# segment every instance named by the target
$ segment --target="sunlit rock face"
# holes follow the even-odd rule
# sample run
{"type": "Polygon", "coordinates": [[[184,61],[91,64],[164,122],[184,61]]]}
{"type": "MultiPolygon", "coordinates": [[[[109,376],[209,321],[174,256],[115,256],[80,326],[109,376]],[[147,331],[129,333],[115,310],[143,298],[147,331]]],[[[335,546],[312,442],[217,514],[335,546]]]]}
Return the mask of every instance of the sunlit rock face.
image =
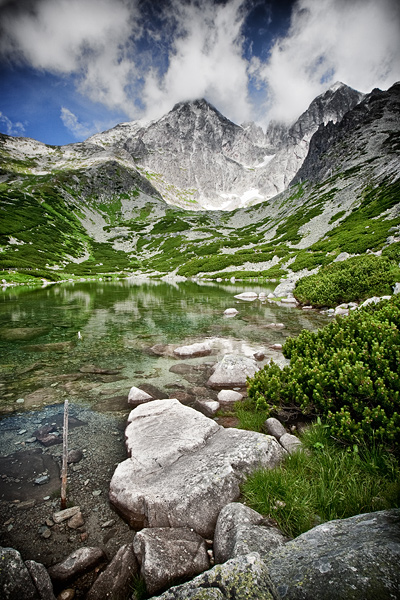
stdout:
{"type": "Polygon", "coordinates": [[[272,122],[266,133],[254,123],[247,123],[240,126],[233,123],[226,118],[204,99],[179,103],[165,116],[146,125],[135,123],[122,124],[111,130],[91,137],[87,142],[104,148],[121,150],[130,155],[141,172],[150,179],[153,185],[168,203],[195,210],[202,209],[215,209],[230,210],[259,203],[285,190],[301,166],[307,154],[310,140],[321,123],[336,122],[362,99],[363,95],[343,84],[336,84],[326,92],[316,98],[293,125],[272,122]]]}

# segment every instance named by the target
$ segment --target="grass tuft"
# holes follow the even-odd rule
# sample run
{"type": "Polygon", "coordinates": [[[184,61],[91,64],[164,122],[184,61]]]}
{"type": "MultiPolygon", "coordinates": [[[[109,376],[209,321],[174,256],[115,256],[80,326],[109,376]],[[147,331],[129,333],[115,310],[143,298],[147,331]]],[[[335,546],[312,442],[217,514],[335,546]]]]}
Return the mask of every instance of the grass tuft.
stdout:
{"type": "Polygon", "coordinates": [[[273,470],[259,470],[249,477],[244,484],[242,490],[247,504],[257,511],[276,520],[280,529],[287,535],[295,537],[322,522],[350,517],[357,514],[400,506],[400,470],[394,458],[380,449],[371,449],[354,447],[350,449],[338,446],[329,436],[323,425],[315,424],[301,437],[306,451],[300,451],[288,457],[280,467],[273,470]]]}

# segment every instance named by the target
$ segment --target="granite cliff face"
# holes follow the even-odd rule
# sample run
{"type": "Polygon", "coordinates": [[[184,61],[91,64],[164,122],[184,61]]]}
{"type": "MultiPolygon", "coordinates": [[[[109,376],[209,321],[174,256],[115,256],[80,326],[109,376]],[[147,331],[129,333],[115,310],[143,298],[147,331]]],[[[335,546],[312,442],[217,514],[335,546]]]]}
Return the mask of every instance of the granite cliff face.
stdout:
{"type": "Polygon", "coordinates": [[[286,189],[301,165],[308,151],[309,141],[321,123],[336,122],[362,99],[362,94],[343,84],[338,83],[314,100],[307,109],[291,127],[273,122],[265,134],[262,129],[253,123],[238,126],[227,119],[205,100],[179,103],[164,117],[145,126],[141,126],[137,123],[128,123],[89,138],[88,142],[104,148],[124,150],[132,157],[138,169],[150,177],[154,186],[168,203],[191,210],[208,209],[228,210],[259,203],[272,197],[286,189]]]}

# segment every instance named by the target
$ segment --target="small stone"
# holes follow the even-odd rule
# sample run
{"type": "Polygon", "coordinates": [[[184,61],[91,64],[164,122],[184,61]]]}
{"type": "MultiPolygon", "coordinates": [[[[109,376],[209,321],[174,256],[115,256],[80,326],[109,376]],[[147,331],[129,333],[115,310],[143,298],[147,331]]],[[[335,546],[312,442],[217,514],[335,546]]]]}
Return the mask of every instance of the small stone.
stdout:
{"type": "Polygon", "coordinates": [[[101,493],[101,490],[94,490],[92,493],[92,494],[94,497],[98,497],[101,493]]]}
{"type": "Polygon", "coordinates": [[[277,350],[281,350],[282,348],[282,344],[276,343],[271,345],[271,348],[277,350]]]}
{"type": "Polygon", "coordinates": [[[34,499],[30,499],[32,500],[29,500],[21,502],[18,501],[17,507],[19,511],[20,510],[29,509],[35,506],[36,501],[34,499]]]}
{"type": "Polygon", "coordinates": [[[48,518],[45,521],[45,523],[47,527],[51,527],[54,526],[54,523],[52,519],[48,518]]]}
{"type": "Polygon", "coordinates": [[[49,539],[51,536],[51,530],[46,527],[44,527],[41,533],[41,537],[45,539],[49,539]]]}
{"type": "Polygon", "coordinates": [[[47,483],[50,479],[49,475],[44,475],[34,480],[34,484],[39,485],[43,485],[47,483]]]}
{"type": "Polygon", "coordinates": [[[26,441],[25,439],[26,443],[32,443],[36,442],[36,437],[30,437],[32,438],[28,438],[26,441]]]}
{"type": "Polygon", "coordinates": [[[114,526],[115,520],[112,519],[106,522],[101,525],[102,528],[107,528],[112,526],[113,524],[114,526]]]}
{"type": "Polygon", "coordinates": [[[26,429],[22,429],[16,433],[19,435],[22,435],[28,432],[27,431],[26,429]]]}
{"type": "Polygon", "coordinates": [[[16,403],[21,404],[22,404],[26,401],[22,398],[20,398],[16,400],[16,403]]]}
{"type": "Polygon", "coordinates": [[[42,500],[46,501],[50,500],[51,497],[50,496],[46,496],[42,498],[44,499],[42,500]]]}
{"type": "Polygon", "coordinates": [[[53,514],[53,519],[55,523],[60,523],[68,519],[69,519],[80,511],[80,507],[78,506],[73,506],[75,507],[68,508],[57,512],[53,514]]]}
{"type": "Polygon", "coordinates": [[[73,599],[75,596],[75,590],[70,588],[64,590],[57,596],[57,600],[73,600],[73,599]]]}
{"type": "Polygon", "coordinates": [[[80,535],[80,538],[82,542],[83,542],[87,541],[88,537],[88,534],[89,533],[85,532],[80,535]]]}
{"type": "Polygon", "coordinates": [[[71,529],[78,529],[78,528],[83,526],[85,522],[83,516],[81,512],[79,512],[74,515],[68,520],[68,527],[71,529]]]}
{"type": "Polygon", "coordinates": [[[74,463],[78,463],[83,457],[83,453],[82,450],[73,449],[68,452],[67,460],[68,464],[74,463]]]}

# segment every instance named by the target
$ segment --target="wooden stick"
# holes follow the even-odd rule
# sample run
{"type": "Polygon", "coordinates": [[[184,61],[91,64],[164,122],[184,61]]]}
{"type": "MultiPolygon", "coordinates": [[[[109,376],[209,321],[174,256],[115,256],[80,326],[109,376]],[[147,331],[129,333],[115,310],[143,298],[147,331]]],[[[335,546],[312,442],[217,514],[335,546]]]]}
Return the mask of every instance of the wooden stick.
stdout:
{"type": "Polygon", "coordinates": [[[68,445],[68,401],[66,398],[64,405],[64,412],[63,435],[63,445],[62,468],[61,491],[61,510],[66,509],[66,502],[67,480],[67,467],[68,445]]]}

